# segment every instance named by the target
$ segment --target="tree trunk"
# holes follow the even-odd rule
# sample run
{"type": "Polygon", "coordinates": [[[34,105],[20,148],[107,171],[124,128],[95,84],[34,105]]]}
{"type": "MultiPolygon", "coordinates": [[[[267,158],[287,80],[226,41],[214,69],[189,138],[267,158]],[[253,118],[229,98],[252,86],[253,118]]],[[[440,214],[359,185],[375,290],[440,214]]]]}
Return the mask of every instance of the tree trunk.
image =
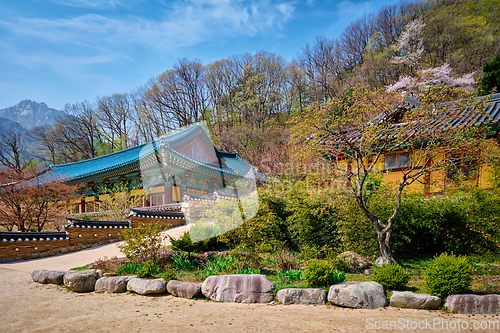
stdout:
{"type": "Polygon", "coordinates": [[[390,239],[392,234],[392,230],[381,230],[377,232],[379,248],[381,256],[376,260],[375,265],[378,267],[391,263],[395,264],[397,263],[393,256],[392,251],[390,248],[390,239]]]}

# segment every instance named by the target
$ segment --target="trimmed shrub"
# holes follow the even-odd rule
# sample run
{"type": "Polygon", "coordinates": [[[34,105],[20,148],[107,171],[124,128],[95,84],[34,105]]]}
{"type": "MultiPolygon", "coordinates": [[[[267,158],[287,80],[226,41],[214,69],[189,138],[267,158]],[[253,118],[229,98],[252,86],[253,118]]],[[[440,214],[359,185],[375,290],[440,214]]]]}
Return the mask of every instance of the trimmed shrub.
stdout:
{"type": "Polygon", "coordinates": [[[404,288],[407,284],[411,276],[406,270],[399,265],[389,264],[376,269],[372,277],[374,281],[379,283],[383,285],[386,289],[397,290],[404,288]]]}
{"type": "Polygon", "coordinates": [[[155,264],[152,260],[145,261],[141,268],[137,271],[137,277],[140,278],[152,278],[159,274],[161,270],[159,266],[155,264]]]}
{"type": "Polygon", "coordinates": [[[160,277],[164,279],[164,280],[168,282],[171,280],[177,280],[178,278],[178,276],[176,272],[172,269],[168,269],[163,273],[159,274],[160,277]]]}
{"type": "Polygon", "coordinates": [[[472,266],[466,256],[456,256],[452,254],[435,257],[425,270],[425,274],[424,283],[428,291],[432,294],[440,297],[444,297],[453,294],[459,293],[463,291],[471,285],[473,280],[472,275],[472,266]]]}
{"type": "Polygon", "coordinates": [[[308,284],[314,286],[328,286],[337,283],[343,282],[346,278],[346,274],[342,272],[338,271],[333,268],[331,264],[325,261],[311,260],[308,264],[304,273],[304,277],[308,284]]]}

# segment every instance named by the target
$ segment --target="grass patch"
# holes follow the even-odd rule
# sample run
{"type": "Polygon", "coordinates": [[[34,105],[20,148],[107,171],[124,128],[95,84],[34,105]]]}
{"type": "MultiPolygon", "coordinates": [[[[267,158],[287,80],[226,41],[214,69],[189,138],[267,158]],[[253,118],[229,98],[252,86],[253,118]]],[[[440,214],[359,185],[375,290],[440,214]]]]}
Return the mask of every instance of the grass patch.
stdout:
{"type": "Polygon", "coordinates": [[[89,264],[86,265],[78,267],[71,268],[70,270],[73,271],[86,270],[87,268],[88,270],[89,264]]]}

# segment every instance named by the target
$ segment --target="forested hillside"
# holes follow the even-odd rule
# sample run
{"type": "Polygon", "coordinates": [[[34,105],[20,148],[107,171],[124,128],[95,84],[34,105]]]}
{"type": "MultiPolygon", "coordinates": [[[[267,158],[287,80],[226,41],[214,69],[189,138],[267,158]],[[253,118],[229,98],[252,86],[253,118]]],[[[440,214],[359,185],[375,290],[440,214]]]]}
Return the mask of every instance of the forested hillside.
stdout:
{"type": "Polygon", "coordinates": [[[287,120],[293,112],[302,112],[306,106],[334,98],[356,83],[365,83],[375,88],[392,84],[403,75],[410,75],[421,69],[433,68],[448,63],[457,77],[472,73],[477,82],[483,76],[482,67],[500,53],[500,0],[438,0],[433,1],[406,1],[392,5],[351,23],[338,39],[320,36],[306,45],[296,46],[302,50],[290,63],[278,55],[262,51],[255,54],[236,55],[204,65],[195,60],[181,59],[175,65],[132,93],[119,93],[98,98],[95,102],[86,102],[66,105],[65,111],[70,117],[58,117],[56,124],[35,127],[27,134],[44,148],[39,155],[48,163],[65,163],[94,157],[130,147],[149,141],[168,131],[203,119],[209,123],[214,140],[219,149],[237,153],[266,172],[280,172],[280,162],[287,161],[288,155],[286,145],[288,141],[287,120]]]}

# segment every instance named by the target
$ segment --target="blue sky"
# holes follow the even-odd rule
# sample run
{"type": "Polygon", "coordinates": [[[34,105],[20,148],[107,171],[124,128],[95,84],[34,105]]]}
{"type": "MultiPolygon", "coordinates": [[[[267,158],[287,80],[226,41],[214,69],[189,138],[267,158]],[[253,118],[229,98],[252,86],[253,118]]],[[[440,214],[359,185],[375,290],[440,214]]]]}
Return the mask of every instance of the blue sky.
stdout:
{"type": "Polygon", "coordinates": [[[381,7],[397,2],[396,0],[340,1],[200,0],[153,1],[139,0],[0,0],[0,109],[14,105],[25,98],[46,103],[51,107],[62,109],[66,103],[74,103],[86,100],[93,102],[99,96],[130,92],[170,68],[181,58],[200,61],[205,64],[233,55],[257,52],[263,50],[275,53],[290,61],[299,54],[306,43],[313,43],[317,36],[338,37],[349,23],[365,14],[377,12],[381,7]]]}

